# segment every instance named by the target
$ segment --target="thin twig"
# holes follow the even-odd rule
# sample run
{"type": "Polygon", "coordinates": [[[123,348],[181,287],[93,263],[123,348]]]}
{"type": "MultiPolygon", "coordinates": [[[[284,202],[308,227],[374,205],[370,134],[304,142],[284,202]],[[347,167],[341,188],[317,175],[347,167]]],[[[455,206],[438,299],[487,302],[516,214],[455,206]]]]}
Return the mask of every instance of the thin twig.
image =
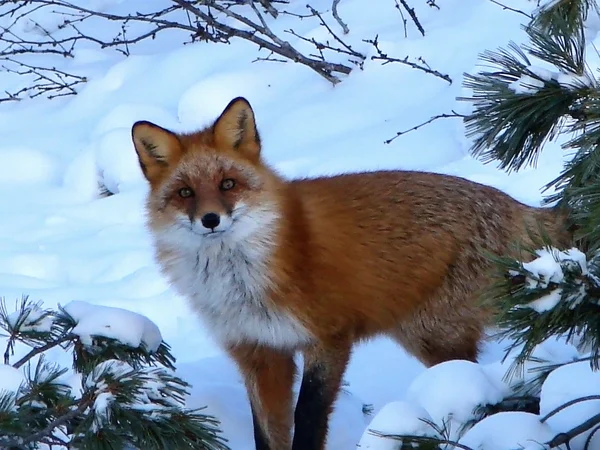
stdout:
{"type": "Polygon", "coordinates": [[[337,36],[325,21],[319,12],[309,5],[305,5],[311,12],[313,14],[320,20],[320,24],[327,30],[332,37],[346,49],[348,54],[360,58],[365,59],[365,56],[360,53],[353,50],[351,46],[345,43],[342,39],[337,36]]]}
{"type": "Polygon", "coordinates": [[[533,16],[524,12],[525,11],[520,10],[507,6],[504,4],[496,0],[488,0],[495,4],[503,8],[503,10],[507,10],[523,15],[529,19],[533,19],[533,16]]]}
{"type": "MultiPolygon", "coordinates": [[[[228,43],[231,38],[244,39],[285,59],[305,65],[335,85],[340,81],[339,75],[350,73],[353,68],[349,63],[357,64],[354,59],[361,61],[365,58],[340,39],[320,17],[321,24],[326,27],[335,41],[341,44],[340,48],[312,40],[320,55],[315,57],[302,53],[271,30],[264,18],[265,12],[274,17],[287,11],[277,9],[273,0],[255,0],[226,2],[211,0],[198,1],[186,0],[172,0],[164,8],[145,13],[135,12],[121,14],[91,9],[82,3],[75,3],[68,0],[30,0],[0,10],[0,18],[10,18],[8,27],[0,28],[0,42],[6,45],[0,49],[0,57],[9,57],[38,53],[58,54],[65,57],[72,57],[77,43],[87,41],[104,48],[112,48],[126,56],[132,52],[132,45],[148,39],[153,39],[160,32],[167,29],[178,30],[189,33],[191,42],[202,40],[219,43],[228,43]],[[21,36],[11,29],[19,20],[26,19],[31,12],[46,7],[51,8],[53,13],[61,14],[65,21],[57,26],[61,34],[51,33],[40,27],[43,32],[42,38],[21,36]],[[113,39],[106,39],[96,34],[88,34],[78,25],[87,19],[103,19],[120,24],[120,31],[113,39]],[[331,62],[324,50],[345,53],[353,57],[347,62],[331,62]],[[143,32],[136,35],[128,25],[132,23],[138,23],[147,25],[143,32]],[[251,8],[256,18],[252,20],[248,15],[237,12],[236,8],[251,8]],[[172,19],[172,13],[179,11],[185,13],[180,20],[172,19]]],[[[53,96],[74,94],[73,86],[63,80],[63,91],[54,90],[53,96]]],[[[30,93],[25,90],[16,95],[7,93],[7,97],[1,101],[13,101],[30,93]]],[[[312,15],[295,15],[302,19],[316,16],[312,15]]],[[[257,60],[276,60],[268,56],[257,60]]],[[[45,86],[44,92],[48,91],[49,86],[45,86]]]]}
{"type": "Polygon", "coordinates": [[[273,18],[277,18],[278,16],[278,10],[274,7],[271,4],[269,0],[257,0],[273,18]]]}
{"type": "Polygon", "coordinates": [[[374,40],[364,40],[364,42],[372,44],[376,50],[378,54],[373,56],[371,56],[371,60],[380,60],[384,62],[381,64],[398,63],[403,64],[415,69],[428,73],[442,79],[446,81],[450,84],[452,84],[452,79],[448,74],[444,74],[436,70],[431,69],[429,66],[420,65],[416,63],[408,61],[408,56],[403,59],[394,58],[389,56],[385,53],[379,48],[378,37],[376,36],[374,40]]]}
{"type": "Polygon", "coordinates": [[[467,116],[455,112],[453,109],[451,114],[443,113],[445,114],[439,114],[432,117],[428,120],[406,130],[397,132],[395,136],[389,139],[384,141],[385,144],[389,144],[399,137],[403,135],[416,130],[435,121],[440,119],[451,118],[463,118],[467,116]]]}
{"type": "Polygon", "coordinates": [[[567,408],[575,404],[576,404],[588,401],[596,400],[600,400],[600,395],[589,395],[572,400],[565,403],[554,409],[541,418],[540,422],[544,423],[550,418],[567,408]]]}
{"type": "Polygon", "coordinates": [[[27,362],[37,355],[42,353],[50,349],[60,345],[68,341],[75,339],[76,336],[72,334],[68,334],[64,336],[39,347],[33,349],[17,362],[12,366],[17,369],[22,366],[27,362]]]}
{"type": "Polygon", "coordinates": [[[333,0],[332,5],[332,14],[342,28],[344,34],[348,34],[350,30],[349,29],[347,25],[341,18],[339,15],[337,8],[340,1],[341,0],[333,0]]]}
{"type": "Polygon", "coordinates": [[[408,13],[413,21],[415,25],[422,35],[423,36],[425,36],[425,31],[420,22],[415,12],[414,8],[409,7],[405,0],[400,0],[396,0],[396,6],[400,11],[400,8],[398,4],[398,1],[400,1],[400,3],[408,13]]]}
{"type": "Polygon", "coordinates": [[[404,15],[404,14],[397,1],[396,2],[396,7],[398,10],[401,16],[403,24],[404,34],[405,38],[409,37],[408,36],[407,25],[407,20],[404,15]]]}

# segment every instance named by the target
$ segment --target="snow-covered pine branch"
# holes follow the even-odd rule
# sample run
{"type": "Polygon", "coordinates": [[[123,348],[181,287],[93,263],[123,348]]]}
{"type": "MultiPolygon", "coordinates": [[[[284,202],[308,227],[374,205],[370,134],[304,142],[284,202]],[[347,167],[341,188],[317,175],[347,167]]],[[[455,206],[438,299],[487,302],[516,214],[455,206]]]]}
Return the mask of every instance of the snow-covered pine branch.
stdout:
{"type": "Polygon", "coordinates": [[[598,367],[600,346],[600,254],[596,253],[588,260],[585,254],[575,248],[564,251],[551,247],[535,250],[536,258],[529,262],[523,262],[508,258],[498,259],[507,276],[490,295],[488,302],[499,309],[498,322],[501,337],[510,339],[512,348],[522,348],[515,362],[522,363],[530,356],[537,345],[551,337],[565,335],[574,340],[578,347],[591,353],[591,361],[594,367],[598,367]]]}
{"type": "Polygon", "coordinates": [[[168,448],[189,448],[213,450],[224,450],[228,447],[220,436],[219,421],[198,409],[190,410],[184,407],[190,385],[176,376],[173,370],[175,361],[157,326],[144,316],[123,309],[93,305],[83,302],[72,302],[56,311],[43,308],[40,302],[35,303],[24,297],[13,312],[8,312],[5,301],[0,302],[0,327],[8,334],[4,362],[0,367],[0,448],[34,449],[41,444],[61,448],[96,449],[108,444],[113,448],[163,449],[168,448]],[[59,346],[73,354],[73,370],[46,362],[45,352],[59,346]],[[12,365],[10,360],[18,341],[31,349],[12,365]]]}

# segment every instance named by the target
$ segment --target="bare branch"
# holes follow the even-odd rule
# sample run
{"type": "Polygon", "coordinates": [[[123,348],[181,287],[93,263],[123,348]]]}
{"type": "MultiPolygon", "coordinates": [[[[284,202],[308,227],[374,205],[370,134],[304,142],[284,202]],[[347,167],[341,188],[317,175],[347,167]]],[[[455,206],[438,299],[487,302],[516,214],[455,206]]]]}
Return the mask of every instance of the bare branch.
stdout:
{"type": "Polygon", "coordinates": [[[533,16],[524,12],[524,11],[513,8],[506,5],[496,0],[488,0],[495,4],[502,7],[503,10],[507,10],[523,15],[529,19],[533,19],[533,16]]]}
{"type": "MultiPolygon", "coordinates": [[[[133,45],[149,39],[153,39],[161,32],[168,29],[181,31],[188,34],[191,43],[200,40],[218,43],[227,43],[234,38],[243,39],[269,51],[270,55],[266,58],[258,57],[255,61],[291,61],[303,64],[334,84],[340,82],[340,76],[351,73],[353,63],[360,66],[366,57],[355,51],[329,28],[321,13],[314,12],[305,16],[289,13],[277,6],[288,4],[283,0],[247,0],[241,1],[219,0],[171,0],[164,8],[145,12],[132,11],[123,13],[95,10],[83,2],[73,2],[69,0],[16,0],[9,2],[0,3],[0,18],[7,18],[9,25],[0,29],[0,60],[15,59],[12,64],[21,65],[21,55],[37,54],[54,55],[70,58],[74,56],[74,50],[81,42],[89,42],[103,49],[111,48],[127,57],[133,52],[133,45]],[[303,38],[318,50],[317,55],[304,54],[273,32],[265,18],[266,13],[276,19],[282,12],[302,19],[316,17],[339,46],[319,42],[314,39],[303,38]],[[92,19],[104,19],[115,27],[115,35],[110,38],[88,30],[82,23],[92,19]],[[47,13],[58,15],[61,19],[54,30],[46,30],[40,23],[30,20],[30,14],[36,12],[37,16],[44,7],[47,13]],[[27,35],[17,30],[16,24],[28,19],[39,33],[27,35]],[[348,62],[330,62],[328,52],[342,53],[351,57],[348,62]],[[142,25],[146,28],[138,32],[134,24],[142,25]]],[[[56,74],[55,89],[51,89],[50,65],[43,67],[22,67],[15,69],[5,65],[4,70],[21,75],[34,75],[38,82],[44,83],[41,89],[24,89],[18,92],[7,93],[1,101],[12,101],[49,93],[53,96],[70,95],[76,92],[75,85],[86,80],[68,73],[56,74]]],[[[336,9],[334,18],[340,22],[336,9]]]]}
{"type": "Polygon", "coordinates": [[[444,74],[436,70],[431,69],[429,65],[424,62],[423,57],[418,59],[425,64],[423,65],[408,61],[408,56],[403,59],[394,58],[389,56],[385,53],[379,48],[378,37],[373,40],[365,40],[363,41],[373,45],[376,50],[378,54],[373,56],[371,56],[371,60],[380,60],[384,62],[381,64],[398,63],[403,64],[415,69],[428,73],[444,80],[451,84],[452,84],[452,79],[448,74],[444,74]]]}
{"type": "Polygon", "coordinates": [[[348,34],[350,30],[349,29],[347,25],[341,18],[339,15],[337,8],[340,1],[341,0],[333,0],[332,7],[332,13],[333,17],[337,20],[338,23],[342,28],[344,34],[348,34]]]}
{"type": "Polygon", "coordinates": [[[436,115],[432,117],[428,120],[410,128],[403,131],[397,132],[395,136],[391,138],[384,141],[385,144],[389,144],[399,137],[403,135],[416,130],[435,121],[440,119],[451,118],[463,118],[467,116],[458,113],[453,110],[451,114],[447,114],[447,113],[436,115]]]}
{"type": "Polygon", "coordinates": [[[15,92],[10,93],[5,91],[6,97],[0,97],[0,102],[17,101],[22,100],[24,97],[33,98],[43,95],[50,99],[63,96],[76,94],[76,86],[83,83],[87,82],[87,78],[85,77],[62,71],[54,67],[48,68],[30,65],[14,59],[0,56],[0,59],[17,66],[18,68],[14,69],[6,65],[0,66],[4,71],[21,76],[33,76],[32,83],[15,92]]]}
{"type": "MultiPolygon", "coordinates": [[[[425,32],[413,8],[410,7],[405,0],[395,0],[396,4],[396,8],[401,12],[400,4],[406,10],[417,28],[422,35],[425,36],[425,32]]],[[[402,16],[403,18],[404,20],[404,16],[402,16]]],[[[405,20],[405,24],[406,26],[406,22],[405,20]]]]}
{"type": "Polygon", "coordinates": [[[273,18],[277,18],[278,17],[278,13],[277,9],[273,7],[269,0],[257,0],[273,18]]]}

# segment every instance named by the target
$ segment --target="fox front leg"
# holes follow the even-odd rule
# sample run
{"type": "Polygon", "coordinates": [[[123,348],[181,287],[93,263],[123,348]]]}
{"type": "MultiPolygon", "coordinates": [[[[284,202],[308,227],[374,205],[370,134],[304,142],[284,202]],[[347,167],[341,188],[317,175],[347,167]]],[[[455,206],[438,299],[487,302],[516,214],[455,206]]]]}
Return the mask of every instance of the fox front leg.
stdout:
{"type": "Polygon", "coordinates": [[[231,347],[228,352],[235,360],[243,376],[251,406],[256,450],[287,450],[291,448],[291,431],[293,419],[293,385],[295,374],[295,366],[293,353],[261,346],[249,345],[231,347]]]}
{"type": "Polygon", "coordinates": [[[292,450],[324,450],[327,436],[329,417],[341,386],[343,376],[350,357],[351,345],[344,341],[334,343],[326,346],[322,345],[312,347],[304,351],[304,372],[294,416],[295,420],[295,427],[292,450]]]}

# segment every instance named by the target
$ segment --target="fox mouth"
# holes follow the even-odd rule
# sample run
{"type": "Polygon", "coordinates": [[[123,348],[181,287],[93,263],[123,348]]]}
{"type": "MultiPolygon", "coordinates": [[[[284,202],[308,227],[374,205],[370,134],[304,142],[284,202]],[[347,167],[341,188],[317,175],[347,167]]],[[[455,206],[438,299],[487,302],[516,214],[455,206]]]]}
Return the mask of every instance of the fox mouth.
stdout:
{"type": "Polygon", "coordinates": [[[226,230],[212,230],[204,232],[200,232],[191,228],[190,227],[190,231],[196,235],[204,237],[213,237],[222,235],[225,231],[226,230]]]}

